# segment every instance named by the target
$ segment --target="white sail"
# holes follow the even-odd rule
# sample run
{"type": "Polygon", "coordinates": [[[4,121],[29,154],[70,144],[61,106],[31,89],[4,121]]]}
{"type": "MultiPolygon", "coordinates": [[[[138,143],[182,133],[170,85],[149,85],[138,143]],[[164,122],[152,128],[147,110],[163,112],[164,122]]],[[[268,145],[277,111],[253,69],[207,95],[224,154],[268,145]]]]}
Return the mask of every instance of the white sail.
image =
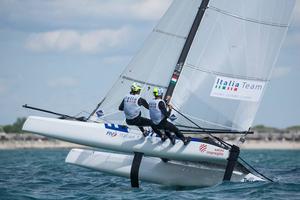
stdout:
{"type": "MultiPolygon", "coordinates": [[[[210,0],[199,27],[173,94],[171,102],[174,106],[201,126],[209,128],[222,128],[238,130],[246,130],[251,126],[277,57],[288,26],[295,0],[233,0],[229,2],[225,0],[210,0]]],[[[167,88],[175,67],[202,0],[188,0],[184,1],[174,0],[171,6],[150,35],[143,47],[126,68],[112,88],[106,96],[99,109],[104,111],[104,116],[100,119],[117,122],[124,121],[123,113],[118,111],[118,107],[124,96],[129,92],[130,86],[134,81],[143,84],[142,96],[148,100],[152,98],[152,90],[154,86],[167,88]]],[[[177,115],[178,119],[175,123],[191,126],[191,123],[177,115]]],[[[148,112],[144,110],[143,116],[147,116],[148,112]]],[[[96,114],[93,119],[97,119],[96,114]]]]}
{"type": "MultiPolygon", "coordinates": [[[[173,95],[172,103],[184,113],[189,116],[199,124],[205,127],[216,128],[226,128],[238,130],[246,130],[251,126],[274,65],[289,24],[292,11],[295,1],[293,0],[230,0],[230,4],[227,0],[211,0],[202,20],[185,63],[173,95]]],[[[179,123],[188,123],[184,120],[179,123]]]]}
{"type": "MultiPolygon", "coordinates": [[[[142,48],[126,68],[107,95],[99,110],[103,110],[105,116],[101,119],[112,121],[124,120],[123,114],[118,112],[118,107],[125,95],[129,93],[131,83],[136,82],[143,84],[142,96],[148,99],[153,98],[152,92],[155,85],[166,89],[175,66],[195,17],[199,6],[202,0],[191,0],[185,1],[179,0],[175,0],[145,42],[142,48]]],[[[148,111],[143,114],[147,115],[148,111]]]]}

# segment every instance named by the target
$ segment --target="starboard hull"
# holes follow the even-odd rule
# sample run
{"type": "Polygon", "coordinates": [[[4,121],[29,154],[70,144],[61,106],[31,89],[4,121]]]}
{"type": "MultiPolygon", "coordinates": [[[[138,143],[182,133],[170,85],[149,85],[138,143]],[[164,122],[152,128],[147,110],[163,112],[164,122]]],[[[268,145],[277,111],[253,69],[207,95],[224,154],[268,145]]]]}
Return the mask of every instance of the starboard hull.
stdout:
{"type": "MultiPolygon", "coordinates": [[[[221,183],[224,175],[224,168],[216,166],[195,163],[181,162],[177,162],[171,161],[167,163],[158,158],[148,157],[143,157],[139,171],[139,180],[160,184],[171,186],[194,186],[201,187],[212,186],[221,183]]],[[[72,149],[67,156],[66,161],[68,163],[114,175],[123,177],[130,178],[130,174],[133,157],[132,155],[127,155],[89,150],[77,149],[72,149]]],[[[249,173],[244,173],[244,172],[235,170],[230,181],[238,182],[250,180],[263,180],[249,173]]]]}
{"type": "Polygon", "coordinates": [[[215,145],[200,141],[191,141],[186,147],[180,140],[176,140],[176,144],[172,145],[169,140],[162,143],[159,137],[153,136],[149,136],[144,138],[140,132],[136,130],[132,130],[125,127],[112,124],[95,123],[75,121],[41,117],[35,117],[31,116],[26,121],[23,127],[24,131],[32,132],[37,134],[87,146],[106,149],[121,152],[129,153],[140,152],[147,156],[165,158],[173,160],[192,161],[196,162],[201,161],[219,164],[226,166],[229,151],[215,145]]]}

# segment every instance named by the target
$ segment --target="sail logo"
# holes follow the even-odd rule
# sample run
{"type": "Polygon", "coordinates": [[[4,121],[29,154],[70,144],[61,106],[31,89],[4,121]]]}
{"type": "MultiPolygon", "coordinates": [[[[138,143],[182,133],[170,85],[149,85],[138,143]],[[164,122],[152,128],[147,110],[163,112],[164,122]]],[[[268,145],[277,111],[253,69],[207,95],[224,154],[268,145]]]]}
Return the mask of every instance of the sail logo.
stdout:
{"type": "Polygon", "coordinates": [[[215,88],[218,89],[227,90],[237,92],[240,85],[240,83],[238,82],[233,81],[235,80],[230,80],[229,82],[221,78],[217,78],[216,85],[215,83],[215,88]]]}
{"type": "Polygon", "coordinates": [[[231,78],[229,77],[217,76],[213,85],[210,96],[215,97],[229,99],[248,101],[259,102],[260,98],[265,86],[265,82],[261,81],[246,80],[242,79],[231,78]]]}

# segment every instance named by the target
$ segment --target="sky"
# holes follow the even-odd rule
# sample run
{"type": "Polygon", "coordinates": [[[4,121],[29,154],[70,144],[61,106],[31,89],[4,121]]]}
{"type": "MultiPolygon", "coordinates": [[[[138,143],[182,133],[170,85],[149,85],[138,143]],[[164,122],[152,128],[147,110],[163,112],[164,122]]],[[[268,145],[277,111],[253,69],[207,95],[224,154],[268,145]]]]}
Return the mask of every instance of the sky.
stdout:
{"type": "MultiPolygon", "coordinates": [[[[153,28],[173,0],[48,0],[47,0],[0,0],[0,125],[13,123],[17,117],[25,117],[31,115],[43,115],[40,113],[22,108],[23,103],[71,115],[75,115],[81,112],[91,112],[108,91],[126,66],[139,49],[153,28]]],[[[300,125],[300,10],[300,0],[297,0],[291,24],[276,64],[271,81],[262,101],[253,125],[262,124],[282,128],[294,125],[300,125]]]]}

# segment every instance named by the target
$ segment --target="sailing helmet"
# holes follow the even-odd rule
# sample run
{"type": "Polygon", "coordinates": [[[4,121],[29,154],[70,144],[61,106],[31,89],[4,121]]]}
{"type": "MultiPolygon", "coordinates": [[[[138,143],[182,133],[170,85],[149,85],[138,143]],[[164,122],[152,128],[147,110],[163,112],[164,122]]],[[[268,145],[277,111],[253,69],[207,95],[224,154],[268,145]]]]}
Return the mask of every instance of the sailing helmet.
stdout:
{"type": "Polygon", "coordinates": [[[155,87],[153,90],[153,93],[155,97],[159,96],[163,96],[163,90],[164,89],[160,88],[155,87]]]}
{"type": "Polygon", "coordinates": [[[133,92],[137,92],[141,90],[141,86],[137,83],[134,82],[131,86],[131,91],[133,92]]]}

